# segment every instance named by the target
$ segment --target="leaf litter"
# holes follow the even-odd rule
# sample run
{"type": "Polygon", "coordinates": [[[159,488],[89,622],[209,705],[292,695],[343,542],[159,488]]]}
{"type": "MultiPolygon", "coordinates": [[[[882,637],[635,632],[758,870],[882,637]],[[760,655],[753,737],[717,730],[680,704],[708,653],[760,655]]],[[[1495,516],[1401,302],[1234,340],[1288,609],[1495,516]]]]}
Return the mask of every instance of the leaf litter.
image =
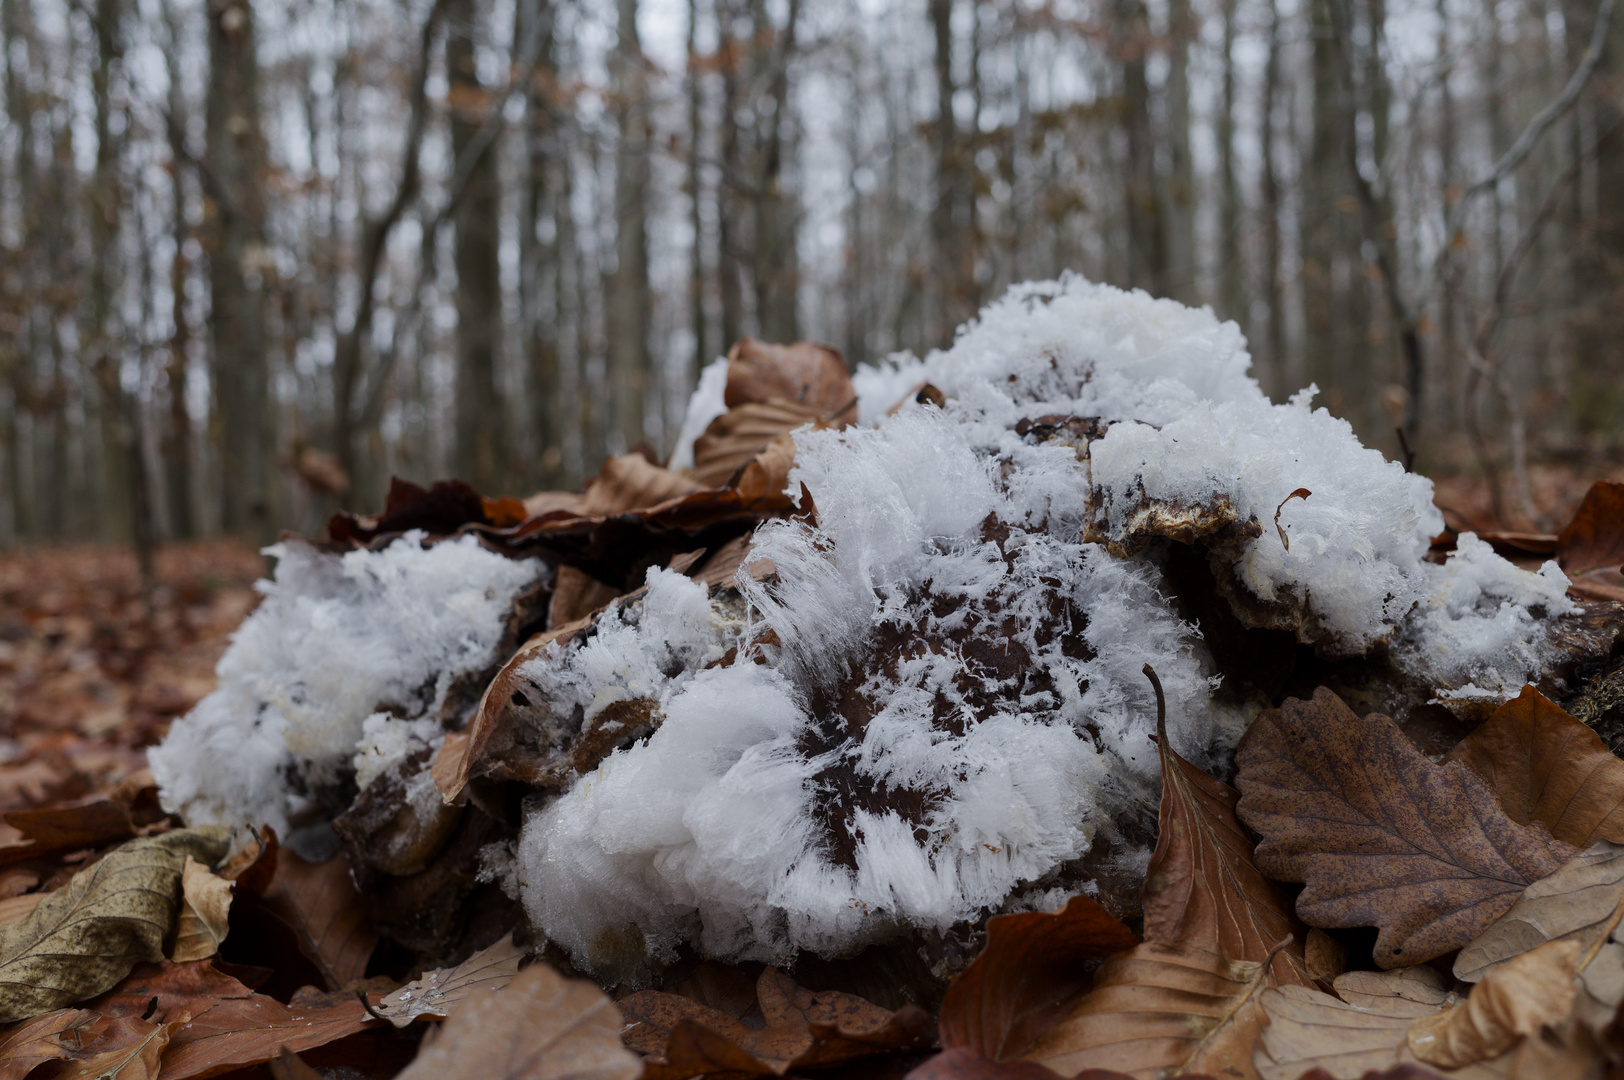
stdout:
{"type": "MultiPolygon", "coordinates": [[[[1624,547],[1619,485],[1598,484],[1560,534],[1448,533],[1431,555],[1447,572],[1409,571],[1393,548],[1380,548],[1369,578],[1302,593],[1303,568],[1335,548],[1335,528],[1374,529],[1403,499],[1352,496],[1347,475],[1281,467],[1276,487],[1205,488],[1200,505],[1176,505],[1166,474],[1136,490],[1123,479],[1159,452],[1256,406],[1231,389],[1202,389],[1218,412],[1124,413],[1116,359],[1101,359],[1095,413],[1053,406],[1009,422],[984,387],[942,356],[850,376],[831,349],[743,342],[703,379],[681,452],[664,466],[641,453],[610,460],[587,492],[487,499],[463,484],[396,485],[383,515],[334,519],[326,546],[285,548],[308,575],[458,565],[489,607],[478,648],[357,686],[336,742],[312,719],[338,699],[290,704],[288,736],[244,773],[228,799],[196,787],[192,806],[260,806],[200,849],[160,802],[135,750],[210,689],[207,673],[162,702],[148,688],[114,694],[136,719],[112,719],[61,653],[59,681],[25,691],[27,749],[0,770],[12,785],[0,855],[0,899],[21,916],[0,927],[0,959],[30,979],[65,905],[97,933],[142,920],[107,909],[92,882],[142,867],[149,929],[103,950],[61,933],[61,984],[44,998],[31,986],[0,1036],[0,1074],[203,1077],[256,1068],[277,1076],[588,1076],[649,1080],[801,1074],[1004,1080],[1135,1075],[1469,1077],[1598,1075],[1621,1064],[1615,1015],[1624,995],[1624,872],[1617,869],[1624,777],[1608,745],[1610,658],[1622,610],[1604,603],[1624,547]],[[777,946],[747,957],[678,910],[653,920],[691,928],[659,963],[613,969],[539,935],[523,909],[539,882],[518,841],[534,802],[611,771],[668,723],[671,695],[640,689],[610,639],[666,626],[659,603],[708,603],[722,646],[666,656],[651,677],[759,681],[782,669],[798,630],[757,618],[812,566],[784,537],[795,530],[838,565],[856,511],[829,482],[828,448],[861,443],[867,423],[926,432],[969,416],[998,480],[1047,484],[1042,510],[980,519],[935,545],[980,544],[1012,570],[1053,521],[1077,523],[1093,548],[1147,567],[1191,549],[1212,571],[1191,580],[1229,615],[1241,653],[1282,632],[1320,652],[1262,689],[1226,697],[1222,724],[1206,696],[1236,655],[1176,636],[1100,668],[1102,598],[1042,610],[1090,673],[1079,689],[1119,695],[1142,764],[1119,773],[1114,816],[1085,817],[1088,854],[1029,873],[1021,888],[901,935],[854,898],[842,952],[777,946]],[[535,660],[571,656],[591,718],[538,726],[549,687],[535,660]],[[1478,654],[1548,633],[1548,644],[1476,667],[1425,655],[1426,640],[1478,654]],[[1092,470],[1097,491],[1071,508],[1039,461],[1092,470]],[[1422,616],[1361,623],[1365,587],[1409,598],[1422,616]],[[1454,733],[1418,749],[1405,733],[1442,705],[1458,718],[1454,733]],[[73,739],[44,739],[45,703],[80,702],[73,739]],[[1126,683],[1147,659],[1169,677],[1168,706],[1126,683]],[[1391,634],[1387,668],[1363,653],[1380,634],[1391,634]]],[[[994,606],[958,638],[901,620],[884,677],[922,660],[978,677],[1023,663],[1004,643],[1027,631],[994,606]]],[[[863,835],[890,813],[917,835],[944,819],[940,791],[885,781],[840,809],[863,835]]],[[[897,723],[860,682],[836,680],[817,704],[860,729],[897,723]]],[[[60,595],[25,643],[35,658],[88,640],[60,595]]],[[[595,955],[652,955],[636,921],[596,923],[595,955]]],[[[894,613],[941,589],[872,578],[894,613]]],[[[397,629],[378,614],[347,631],[357,655],[397,629]]],[[[683,872],[679,847],[616,873],[683,872]]],[[[1009,702],[1070,694],[1048,672],[1009,702]]],[[[1033,308],[1063,309],[1087,292],[1066,284],[1033,308]]],[[[982,859],[1021,847],[997,832],[984,834],[982,859]]],[[[149,643],[97,663],[137,654],[149,673],[164,663],[149,643]]],[[[252,598],[216,617],[222,631],[244,615],[252,598]]],[[[1069,372],[1065,349],[1043,370],[1069,372]]],[[[965,737],[940,724],[931,740],[965,737]]]]}

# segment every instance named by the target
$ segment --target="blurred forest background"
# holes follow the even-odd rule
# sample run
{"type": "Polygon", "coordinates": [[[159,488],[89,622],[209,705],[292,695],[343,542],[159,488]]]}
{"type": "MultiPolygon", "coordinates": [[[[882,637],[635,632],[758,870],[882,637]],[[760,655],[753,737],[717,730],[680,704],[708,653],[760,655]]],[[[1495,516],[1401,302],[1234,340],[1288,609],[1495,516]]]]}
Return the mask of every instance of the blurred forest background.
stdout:
{"type": "Polygon", "coordinates": [[[1259,379],[1277,401],[1313,380],[1324,403],[1395,459],[1401,428],[1420,466],[1487,471],[1502,517],[1539,517],[1527,461],[1619,462],[1624,449],[1624,17],[1609,0],[167,0],[0,0],[4,100],[0,134],[0,545],[59,539],[152,540],[313,529],[340,503],[377,508],[391,472],[420,481],[455,474],[491,495],[579,485],[605,455],[642,444],[667,455],[699,369],[741,335],[830,342],[853,364],[949,344],[956,326],[1013,282],[1067,271],[1211,307],[1248,333],[1259,379]]]}

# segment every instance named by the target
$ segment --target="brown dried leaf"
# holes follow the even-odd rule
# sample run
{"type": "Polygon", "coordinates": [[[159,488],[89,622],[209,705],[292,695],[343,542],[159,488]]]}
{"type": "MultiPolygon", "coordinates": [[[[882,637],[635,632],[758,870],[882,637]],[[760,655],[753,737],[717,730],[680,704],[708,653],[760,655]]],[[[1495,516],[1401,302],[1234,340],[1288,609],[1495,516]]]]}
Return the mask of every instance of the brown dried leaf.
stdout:
{"type": "Polygon", "coordinates": [[[160,1072],[160,1058],[175,1032],[190,1017],[182,1017],[159,1025],[130,1045],[107,1050],[93,1056],[74,1061],[68,1068],[57,1074],[55,1080],[156,1080],[160,1072]]]}
{"type": "Polygon", "coordinates": [[[807,424],[819,425],[824,419],[823,414],[815,408],[779,398],[740,404],[715,419],[695,442],[693,471],[695,480],[711,488],[726,485],[759,454],[781,436],[807,424]]]}
{"type": "Polygon", "coordinates": [[[827,346],[805,342],[786,345],[771,344],[747,337],[735,343],[728,355],[728,377],[724,393],[724,404],[731,408],[776,398],[799,404],[833,421],[853,422],[856,417],[856,393],[839,352],[827,346]]]}
{"type": "Polygon", "coordinates": [[[341,854],[323,864],[311,863],[284,849],[279,853],[275,877],[264,898],[271,910],[294,927],[300,936],[301,950],[315,963],[332,990],[345,986],[362,976],[378,939],[363,895],[356,889],[346,857],[341,854]]]}
{"type": "Polygon", "coordinates": [[[1328,983],[1347,972],[1347,951],[1345,946],[1317,928],[1311,928],[1307,934],[1304,947],[1304,962],[1306,970],[1311,979],[1328,983]]]}
{"type": "Polygon", "coordinates": [[[355,998],[309,1008],[284,1004],[262,994],[225,999],[176,1029],[163,1059],[163,1080],[196,1080],[267,1062],[284,1047],[296,1053],[322,1046],[377,1023],[355,998]]]}
{"type": "Polygon", "coordinates": [[[1577,995],[1573,971],[1581,953],[1580,943],[1573,940],[1552,941],[1515,958],[1485,975],[1466,1001],[1450,1010],[1417,1019],[1406,1034],[1409,1046],[1419,1059],[1451,1070],[1495,1058],[1513,1048],[1520,1041],[1568,1015],[1577,995]]]}
{"type": "Polygon", "coordinates": [[[1508,818],[1485,783],[1460,763],[1435,766],[1384,715],[1357,716],[1332,692],[1322,687],[1309,702],[1289,698],[1280,709],[1265,711],[1248,732],[1237,753],[1240,819],[1264,838],[1254,855],[1259,869],[1276,880],[1306,882],[1296,912],[1307,923],[1323,927],[1380,927],[1374,958],[1382,968],[1421,962],[1464,946],[1513,905],[1524,887],[1554,871],[1576,852],[1538,827],[1524,827],[1508,818]]]}
{"type": "Polygon", "coordinates": [[[782,511],[792,509],[795,503],[785,492],[790,471],[794,464],[795,448],[793,437],[788,431],[773,440],[745,466],[734,485],[749,505],[767,511],[782,511]]]}
{"type": "MultiPolygon", "coordinates": [[[[1322,1070],[1334,1080],[1358,1080],[1368,1074],[1406,1065],[1420,1066],[1406,1042],[1406,1035],[1416,1013],[1412,1003],[1405,1002],[1390,1010],[1381,1003],[1356,1005],[1307,987],[1289,986],[1264,991],[1259,1002],[1268,1020],[1256,1045],[1253,1062],[1263,1080],[1304,1080],[1311,1070],[1322,1070]]],[[[1486,1080],[1491,1074],[1477,1068],[1461,1075],[1460,1080],[1486,1080]]]]}
{"type": "Polygon", "coordinates": [[[285,1046],[267,1064],[273,1080],[323,1080],[322,1074],[285,1046]]]}
{"type": "Polygon", "coordinates": [[[1146,943],[1107,960],[1095,974],[1095,987],[1067,1017],[1043,1033],[1025,1056],[1063,1076],[1073,1076],[1088,1068],[1110,1069],[1146,1078],[1205,1072],[1216,1075],[1253,1076],[1252,1049],[1264,1020],[1258,995],[1273,982],[1269,969],[1263,962],[1231,961],[1199,947],[1146,943]]]}
{"type": "Polygon", "coordinates": [[[999,915],[987,921],[985,949],[951,982],[941,1004],[939,1025],[943,1048],[966,1047],[995,1062],[1020,1057],[1040,1034],[1067,1013],[1080,995],[1087,992],[1093,981],[1083,962],[1132,948],[1138,942],[1133,933],[1090,897],[1077,895],[1058,912],[999,915]]]}
{"type": "Polygon", "coordinates": [[[228,917],[232,894],[231,883],[215,875],[188,854],[182,872],[182,902],[171,959],[178,963],[204,959],[215,954],[228,932],[228,917]]]}
{"type": "Polygon", "coordinates": [[[37,1067],[49,1061],[77,1061],[117,1048],[133,1045],[146,1037],[160,1026],[135,1016],[114,1017],[83,1009],[63,1009],[41,1015],[21,1025],[0,1040],[0,1080],[23,1080],[37,1067]]]}
{"type": "Polygon", "coordinates": [[[1164,698],[1159,681],[1147,664],[1145,670],[1152,680],[1158,702],[1158,742],[1163,782],[1159,813],[1157,845],[1151,857],[1142,891],[1145,940],[1168,945],[1192,944],[1235,961],[1261,961],[1273,955],[1274,978],[1282,984],[1312,984],[1304,966],[1300,931],[1276,885],[1261,874],[1253,860],[1251,841],[1234,814],[1239,793],[1190,764],[1173,750],[1167,734],[1164,698]],[[1291,943],[1282,951],[1275,948],[1283,941],[1291,943]]]}
{"type": "Polygon", "coordinates": [[[161,959],[163,943],[175,924],[181,872],[188,855],[213,863],[225,854],[229,829],[213,825],[131,840],[75,875],[65,886],[47,895],[25,919],[0,929],[0,1021],[21,1020],[100,993],[117,983],[140,961],[161,959]]]}
{"type": "Polygon", "coordinates": [[[1487,782],[1509,817],[1520,824],[1543,823],[1555,838],[1582,849],[1601,839],[1624,844],[1624,762],[1615,757],[1594,731],[1540,694],[1533,686],[1525,686],[1520,695],[1502,706],[1443,759],[1464,763],[1487,782]]]}
{"type": "Polygon", "coordinates": [[[1597,568],[1617,566],[1624,562],[1624,482],[1596,481],[1588,491],[1574,517],[1558,535],[1556,551],[1557,559],[1564,571],[1571,575],[1597,568]]]}
{"type": "Polygon", "coordinates": [[[735,1073],[747,1076],[778,1076],[797,1069],[821,1067],[927,1045],[932,1035],[929,1017],[912,1005],[893,1012],[853,995],[833,991],[811,992],[771,967],[756,982],[756,1001],[766,1026],[760,1029],[748,1027],[735,1017],[691,999],[673,994],[649,991],[633,994],[619,1003],[628,1021],[622,1035],[629,1047],[654,1056],[646,1065],[644,1080],[675,1080],[716,1073],[735,1073]]]}
{"type": "Polygon", "coordinates": [[[1462,981],[1475,982],[1511,959],[1554,940],[1573,940],[1587,953],[1614,929],[1624,897],[1624,847],[1603,841],[1574,857],[1549,876],[1530,885],[1502,917],[1459,952],[1452,971],[1462,981]]]}
{"type": "Polygon", "coordinates": [[[466,1076],[492,1080],[636,1080],[642,1069],[637,1057],[620,1044],[621,1016],[615,1005],[589,982],[565,979],[545,964],[534,964],[501,990],[484,989],[465,1000],[436,1035],[426,1041],[417,1058],[397,1080],[441,1080],[446,1077],[466,1076]]]}
{"type": "Polygon", "coordinates": [[[138,965],[124,980],[105,994],[86,1003],[85,1007],[106,1016],[145,1016],[151,1009],[150,1019],[163,1021],[185,1012],[197,1016],[207,1007],[227,999],[252,997],[253,991],[238,980],[216,968],[210,961],[196,961],[180,964],[167,961],[138,965]]]}
{"type": "Polygon", "coordinates": [[[373,1011],[398,1027],[405,1027],[421,1016],[444,1020],[458,1002],[485,989],[498,989],[512,981],[526,952],[514,943],[513,936],[509,936],[452,968],[433,970],[384,997],[373,1011]]]}
{"type": "Polygon", "coordinates": [[[0,866],[55,853],[98,846],[135,835],[135,827],[125,806],[111,799],[96,798],[76,803],[35,809],[7,811],[4,816],[5,822],[23,834],[23,841],[0,847],[0,866]]]}
{"type": "MultiPolygon", "coordinates": [[[[933,1056],[909,1072],[904,1080],[1061,1080],[1058,1074],[1041,1065],[1026,1061],[995,1061],[983,1056],[969,1046],[956,1046],[933,1056]]],[[[1113,1075],[1096,1070],[1087,1070],[1083,1076],[1090,1080],[1102,1080],[1113,1075]]]]}
{"type": "Polygon", "coordinates": [[[1412,1018],[1430,1015],[1455,1003],[1456,998],[1443,975],[1430,966],[1419,966],[1380,972],[1362,970],[1345,973],[1334,980],[1334,989],[1341,999],[1356,1008],[1388,1015],[1412,1018]]]}

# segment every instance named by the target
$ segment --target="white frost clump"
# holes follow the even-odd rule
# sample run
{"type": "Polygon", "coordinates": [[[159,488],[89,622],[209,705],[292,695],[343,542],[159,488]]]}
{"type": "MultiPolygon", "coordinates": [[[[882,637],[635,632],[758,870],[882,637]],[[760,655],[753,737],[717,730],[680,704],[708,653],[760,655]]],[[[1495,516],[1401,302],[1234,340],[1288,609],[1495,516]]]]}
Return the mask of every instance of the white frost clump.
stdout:
{"type": "MultiPolygon", "coordinates": [[[[1212,510],[1243,530],[1227,534],[1236,585],[1330,653],[1357,654],[1384,643],[1412,670],[1442,645],[1428,673],[1443,685],[1508,687],[1539,667],[1540,616],[1568,611],[1560,572],[1521,573],[1468,536],[1443,568],[1422,560],[1441,523],[1430,484],[1360,445],[1347,424],[1309,406],[1312,389],[1276,407],[1247,374],[1250,362],[1240,330],[1208,312],[1071,278],[1017,287],[961,332],[951,349],[858,371],[859,428],[799,432],[788,494],[811,493],[816,521],[773,521],[756,530],[752,552],[777,568],[764,583],[739,573],[750,622],[735,633],[672,584],[649,593],[636,624],[611,619],[602,643],[550,650],[526,673],[588,711],[637,695],[657,702],[663,722],[648,738],[617,751],[525,822],[517,855],[521,890],[532,924],[589,968],[620,975],[671,957],[685,940],[714,958],[783,961],[799,949],[845,954],[904,925],[943,929],[1050,886],[1043,876],[1082,856],[1116,818],[1155,801],[1154,705],[1139,667],[1151,661],[1168,689],[1171,741],[1186,757],[1210,761],[1227,720],[1211,703],[1202,645],[1163,595],[1159,569],[1132,541],[1149,514],[1212,510]],[[911,404],[885,415],[924,381],[946,394],[942,410],[911,404]],[[724,657],[709,669],[672,675],[679,653],[724,657]],[[1314,493],[1285,505],[1288,551],[1273,527],[1276,507],[1299,486],[1314,493]],[[1070,436],[1018,435],[1040,418],[1053,431],[1080,417],[1070,436]],[[1087,417],[1108,422],[1108,433],[1088,443],[1087,417]]],[[[688,440],[716,413],[724,370],[713,365],[691,406],[688,440]]]]}
{"type": "Polygon", "coordinates": [[[1546,669],[1555,657],[1553,648],[1538,622],[1541,618],[1576,612],[1579,606],[1565,595],[1570,581],[1554,561],[1547,561],[1537,574],[1521,570],[1495,554],[1488,544],[1469,531],[1458,536],[1456,549],[1443,566],[1425,565],[1431,593],[1410,618],[1393,650],[1397,661],[1424,676],[1445,700],[1503,700],[1516,695],[1531,673],[1546,669]]]}
{"type": "Polygon", "coordinates": [[[504,632],[504,619],[518,593],[546,572],[536,560],[515,561],[488,551],[471,535],[424,547],[422,533],[410,532],[380,551],[356,550],[337,557],[296,541],[275,545],[266,552],[278,558],[274,580],[258,584],[265,599],[236,632],[217,669],[219,687],[178,722],[148,756],[166,809],[179,813],[191,824],[247,822],[272,825],[284,834],[317,804],[320,787],[338,782],[346,767],[407,752],[406,740],[423,738],[434,725],[454,679],[489,666],[504,632]],[[380,719],[380,710],[399,720],[380,719]],[[391,725],[414,720],[402,730],[391,725]]]}
{"type": "MultiPolygon", "coordinates": [[[[806,484],[817,506],[817,527],[781,520],[758,528],[752,550],[776,563],[775,581],[738,578],[756,617],[736,642],[773,635],[757,656],[660,685],[663,724],[646,740],[614,754],[526,824],[518,853],[527,909],[538,929],[599,971],[649,958],[668,961],[685,938],[713,956],[782,961],[802,947],[826,954],[845,952],[905,924],[946,928],[1002,901],[1013,888],[1087,852],[1097,830],[1132,799],[1146,800],[1155,775],[1154,703],[1140,667],[1153,660],[1168,689],[1176,743],[1199,757],[1207,740],[1204,680],[1186,627],[1158,593],[1155,570],[1046,531],[976,452],[970,428],[933,411],[911,408],[874,430],[810,433],[801,438],[790,488],[806,484]],[[910,817],[870,793],[907,793],[921,798],[910,817]],[[883,651],[888,629],[934,644],[883,651]],[[1013,525],[1001,544],[983,531],[989,519],[1013,525]],[[979,650],[1001,636],[1016,651],[989,656],[979,650]],[[841,721],[847,708],[857,708],[861,723],[841,721]],[[830,805],[850,809],[829,822],[830,805]]],[[[639,648],[662,655],[673,624],[651,590],[642,607],[639,648]]],[[[1078,457],[1069,451],[1046,456],[1043,467],[1084,484],[1078,457]]],[[[561,685],[579,677],[592,642],[575,658],[552,656],[561,685]]],[[[617,635],[615,675],[603,684],[611,696],[634,665],[617,635]]]]}

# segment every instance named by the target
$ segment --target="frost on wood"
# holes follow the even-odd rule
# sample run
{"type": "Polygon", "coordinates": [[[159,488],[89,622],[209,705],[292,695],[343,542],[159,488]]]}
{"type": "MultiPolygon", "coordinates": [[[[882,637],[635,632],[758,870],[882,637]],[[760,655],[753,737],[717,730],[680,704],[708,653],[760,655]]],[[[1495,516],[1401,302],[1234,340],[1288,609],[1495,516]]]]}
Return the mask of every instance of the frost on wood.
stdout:
{"type": "Polygon", "coordinates": [[[420,534],[409,533],[381,550],[332,555],[295,540],[266,549],[278,560],[273,580],[260,583],[265,599],[240,627],[218,667],[219,687],[176,724],[149,758],[166,806],[193,824],[269,824],[282,833],[334,813],[323,801],[356,770],[362,787],[397,759],[439,737],[443,712],[469,708],[483,685],[461,688],[458,682],[486,671],[502,658],[496,654],[517,596],[547,572],[538,560],[515,561],[487,551],[471,535],[424,548],[420,534]]]}
{"type": "MultiPolygon", "coordinates": [[[[557,645],[526,662],[531,682],[557,681],[587,711],[636,697],[660,726],[612,755],[527,819],[518,853],[522,892],[533,924],[587,967],[611,976],[671,958],[683,940],[718,958],[780,961],[801,948],[836,956],[907,927],[941,930],[995,910],[1024,886],[1041,886],[1142,805],[1155,780],[1154,711],[1139,667],[1153,661],[1168,687],[1175,748],[1209,762],[1235,734],[1210,702],[1212,662],[1194,629],[1176,615],[1151,542],[1160,537],[1205,545],[1219,587],[1246,625],[1289,629],[1330,657],[1390,649],[1397,664],[1443,693],[1512,692],[1546,660],[1546,619],[1572,610],[1560,571],[1520,572],[1467,534],[1445,566],[1425,562],[1430,538],[1444,528],[1428,482],[1361,446],[1346,423],[1310,406],[1311,390],[1277,407],[1257,387],[1239,330],[1204,311],[1071,279],[1018,288],[963,331],[951,349],[858,372],[860,428],[800,431],[787,492],[811,494],[805,516],[760,526],[751,552],[777,568],[764,582],[739,574],[749,620],[738,632],[703,613],[696,587],[652,584],[631,631],[617,620],[613,663],[590,657],[594,645],[557,645]],[[733,655],[708,669],[638,674],[697,631],[709,654],[733,655]],[[1298,487],[1314,491],[1282,514],[1291,547],[1265,523],[1298,487]],[[947,399],[940,410],[912,401],[925,382],[947,399]]],[[[713,410],[715,386],[694,407],[713,410]]]]}

